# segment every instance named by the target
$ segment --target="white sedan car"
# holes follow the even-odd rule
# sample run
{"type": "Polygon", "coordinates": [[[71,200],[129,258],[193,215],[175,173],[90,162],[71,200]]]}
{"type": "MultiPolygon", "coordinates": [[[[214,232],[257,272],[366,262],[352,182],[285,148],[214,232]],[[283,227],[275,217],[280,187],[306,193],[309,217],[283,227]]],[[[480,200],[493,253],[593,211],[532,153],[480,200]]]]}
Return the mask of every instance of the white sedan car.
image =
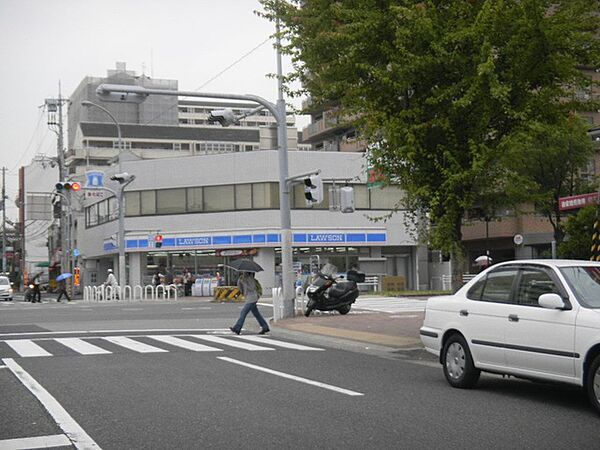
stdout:
{"type": "Polygon", "coordinates": [[[9,278],[5,276],[0,276],[0,299],[12,301],[13,299],[13,291],[9,278]]]}
{"type": "Polygon", "coordinates": [[[529,379],[551,380],[583,386],[596,410],[600,413],[600,262],[569,260],[524,260],[501,263],[493,266],[480,274],[452,295],[428,299],[424,323],[419,332],[425,348],[439,357],[446,379],[452,387],[467,388],[475,386],[481,371],[512,375],[529,379]]]}

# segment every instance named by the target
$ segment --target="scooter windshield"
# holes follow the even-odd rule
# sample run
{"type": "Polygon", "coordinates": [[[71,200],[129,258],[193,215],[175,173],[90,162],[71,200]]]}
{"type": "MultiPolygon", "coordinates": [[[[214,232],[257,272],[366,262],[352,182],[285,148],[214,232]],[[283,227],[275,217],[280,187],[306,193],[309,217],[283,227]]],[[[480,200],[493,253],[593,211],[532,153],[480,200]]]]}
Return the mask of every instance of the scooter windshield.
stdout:
{"type": "Polygon", "coordinates": [[[321,268],[320,272],[330,277],[335,278],[338,272],[337,268],[334,264],[327,263],[321,268]]]}

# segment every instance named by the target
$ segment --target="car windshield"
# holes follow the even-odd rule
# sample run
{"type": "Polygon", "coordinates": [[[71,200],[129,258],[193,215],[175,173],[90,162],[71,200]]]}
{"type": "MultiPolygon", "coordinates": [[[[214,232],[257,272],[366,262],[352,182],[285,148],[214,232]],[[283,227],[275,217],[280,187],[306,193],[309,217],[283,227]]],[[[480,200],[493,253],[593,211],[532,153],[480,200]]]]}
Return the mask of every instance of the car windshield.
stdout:
{"type": "Polygon", "coordinates": [[[572,267],[564,267],[560,268],[561,273],[565,276],[571,288],[575,293],[580,303],[589,308],[600,308],[600,267],[584,266],[576,266],[572,267]]]}
{"type": "Polygon", "coordinates": [[[0,277],[0,286],[9,285],[10,285],[9,279],[5,277],[0,277]]]}

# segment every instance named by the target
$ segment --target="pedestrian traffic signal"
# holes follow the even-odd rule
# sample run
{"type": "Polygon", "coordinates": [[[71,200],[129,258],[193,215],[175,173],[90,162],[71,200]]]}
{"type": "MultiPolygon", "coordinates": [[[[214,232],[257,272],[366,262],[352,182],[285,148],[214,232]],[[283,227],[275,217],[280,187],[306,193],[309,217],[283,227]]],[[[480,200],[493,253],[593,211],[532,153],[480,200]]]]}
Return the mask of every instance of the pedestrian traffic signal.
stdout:
{"type": "Polygon", "coordinates": [[[57,192],[67,191],[72,190],[76,192],[82,189],[80,183],[76,182],[60,182],[55,185],[55,187],[57,192]]]}
{"type": "Polygon", "coordinates": [[[305,195],[307,206],[311,206],[315,204],[321,203],[323,199],[323,183],[321,177],[318,175],[312,175],[304,179],[305,189],[305,195]]]}
{"type": "Polygon", "coordinates": [[[157,234],[154,239],[155,241],[155,248],[161,248],[163,243],[163,236],[159,234],[157,234]]]}

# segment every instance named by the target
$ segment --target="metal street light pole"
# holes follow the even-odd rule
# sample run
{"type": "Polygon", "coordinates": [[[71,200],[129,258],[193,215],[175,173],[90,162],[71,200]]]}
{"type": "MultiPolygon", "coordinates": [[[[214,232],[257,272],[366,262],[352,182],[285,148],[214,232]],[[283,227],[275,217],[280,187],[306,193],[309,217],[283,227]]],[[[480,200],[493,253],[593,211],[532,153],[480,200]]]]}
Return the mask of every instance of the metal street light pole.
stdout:
{"type": "MultiPolygon", "coordinates": [[[[119,224],[119,257],[118,255],[119,264],[119,283],[121,287],[121,292],[123,292],[123,288],[127,285],[125,264],[126,259],[125,254],[125,241],[124,237],[125,233],[124,212],[124,187],[132,181],[131,179],[130,181],[122,185],[118,194],[112,191],[115,195],[119,204],[119,214],[118,218],[119,224]]],[[[121,168],[122,138],[121,128],[119,123],[110,111],[98,104],[90,101],[85,100],[81,102],[82,106],[88,107],[92,106],[100,109],[108,115],[116,125],[118,136],[118,154],[117,156],[119,172],[121,168]]]]}
{"type": "MultiPolygon", "coordinates": [[[[133,94],[139,97],[146,97],[150,95],[161,95],[226,99],[250,101],[262,105],[273,114],[276,119],[278,131],[279,181],[281,232],[282,273],[282,299],[274,298],[274,320],[294,316],[294,300],[292,254],[292,241],[290,205],[289,199],[290,193],[287,186],[288,170],[287,120],[285,104],[282,92],[281,76],[279,76],[279,98],[276,105],[258,96],[216,93],[206,93],[191,91],[182,91],[146,88],[141,86],[102,84],[96,90],[98,97],[112,98],[111,94],[117,93],[126,94],[133,94]]],[[[278,60],[278,71],[281,72],[281,60],[279,55],[278,60]]]]}

